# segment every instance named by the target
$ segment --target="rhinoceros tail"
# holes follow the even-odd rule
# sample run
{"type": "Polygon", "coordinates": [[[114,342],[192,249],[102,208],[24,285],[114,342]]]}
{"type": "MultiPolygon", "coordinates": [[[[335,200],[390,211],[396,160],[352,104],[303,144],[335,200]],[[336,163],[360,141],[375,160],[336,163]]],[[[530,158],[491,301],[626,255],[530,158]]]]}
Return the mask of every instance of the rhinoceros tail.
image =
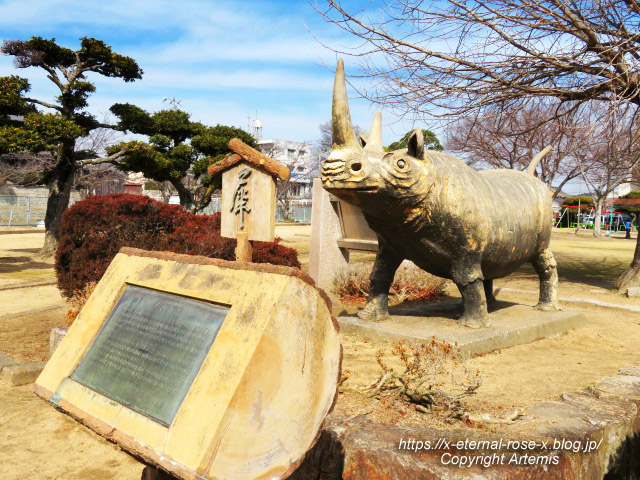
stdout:
{"type": "Polygon", "coordinates": [[[535,175],[535,171],[540,161],[551,151],[552,147],[553,146],[549,145],[542,150],[533,157],[531,161],[526,170],[530,175],[535,175]]]}

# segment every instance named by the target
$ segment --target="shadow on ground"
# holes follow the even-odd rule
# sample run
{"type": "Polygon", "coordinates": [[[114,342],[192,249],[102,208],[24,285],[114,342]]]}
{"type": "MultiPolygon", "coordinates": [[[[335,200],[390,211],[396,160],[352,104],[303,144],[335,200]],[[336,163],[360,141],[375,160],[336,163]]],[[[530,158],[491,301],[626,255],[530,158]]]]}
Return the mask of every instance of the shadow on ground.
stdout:
{"type": "MultiPolygon", "coordinates": [[[[599,261],[589,258],[582,259],[574,257],[564,257],[558,260],[558,273],[560,282],[569,281],[606,289],[615,289],[615,282],[628,267],[627,263],[610,259],[604,258],[599,261]]],[[[521,278],[525,278],[529,280],[537,280],[537,276],[531,266],[527,264],[522,266],[516,273],[521,278]]]]}
{"type": "Polygon", "coordinates": [[[53,267],[52,263],[35,260],[33,257],[25,256],[19,256],[15,257],[0,257],[0,273],[12,273],[25,270],[40,269],[50,269],[53,267]]]}
{"type": "MultiPolygon", "coordinates": [[[[463,312],[463,307],[461,299],[457,298],[445,297],[437,302],[431,302],[427,303],[418,301],[407,301],[389,308],[390,315],[424,317],[439,317],[458,320],[463,312]]],[[[516,305],[516,303],[498,300],[487,308],[489,313],[498,311],[516,305]]]]}

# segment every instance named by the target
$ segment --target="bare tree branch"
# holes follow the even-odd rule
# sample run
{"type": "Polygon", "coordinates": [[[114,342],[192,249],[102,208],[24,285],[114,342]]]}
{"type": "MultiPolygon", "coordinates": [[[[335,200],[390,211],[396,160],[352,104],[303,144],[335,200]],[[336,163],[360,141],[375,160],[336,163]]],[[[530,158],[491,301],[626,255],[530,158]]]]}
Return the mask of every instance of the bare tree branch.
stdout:
{"type": "Polygon", "coordinates": [[[117,161],[126,155],[128,149],[123,149],[113,154],[105,157],[91,158],[80,161],[80,165],[97,165],[107,163],[117,163],[117,161]]]}
{"type": "Polygon", "coordinates": [[[58,105],[46,102],[36,99],[29,98],[25,98],[23,99],[27,102],[33,103],[62,112],[64,110],[58,105]]]}
{"type": "Polygon", "coordinates": [[[526,104],[532,97],[547,96],[566,102],[582,103],[593,100],[625,101],[640,104],[640,77],[638,73],[640,45],[639,18],[636,2],[606,1],[580,2],[525,0],[517,2],[510,0],[471,1],[451,0],[434,1],[416,0],[396,0],[374,5],[371,13],[345,8],[336,0],[327,0],[327,10],[317,10],[325,19],[362,41],[354,47],[334,50],[360,58],[362,76],[371,79],[371,86],[360,90],[361,94],[370,100],[395,109],[397,114],[446,117],[462,114],[486,114],[489,109],[503,104],[511,108],[526,104]]]}
{"type": "Polygon", "coordinates": [[[573,155],[586,139],[582,134],[582,120],[575,114],[556,114],[558,106],[553,103],[540,101],[521,109],[505,110],[494,116],[481,117],[477,116],[465,117],[455,123],[448,132],[447,149],[459,153],[472,166],[525,170],[531,163],[534,156],[548,145],[553,145],[552,151],[540,161],[535,173],[552,191],[556,189],[553,184],[560,178],[563,185],[579,175],[573,155]]]}
{"type": "Polygon", "coordinates": [[[575,157],[581,176],[585,183],[596,206],[594,222],[594,236],[600,236],[601,214],[605,201],[614,190],[621,184],[629,181],[633,171],[640,162],[640,131],[635,109],[627,109],[610,107],[594,104],[589,110],[583,113],[585,126],[581,133],[584,137],[583,147],[576,152],[575,157]]]}

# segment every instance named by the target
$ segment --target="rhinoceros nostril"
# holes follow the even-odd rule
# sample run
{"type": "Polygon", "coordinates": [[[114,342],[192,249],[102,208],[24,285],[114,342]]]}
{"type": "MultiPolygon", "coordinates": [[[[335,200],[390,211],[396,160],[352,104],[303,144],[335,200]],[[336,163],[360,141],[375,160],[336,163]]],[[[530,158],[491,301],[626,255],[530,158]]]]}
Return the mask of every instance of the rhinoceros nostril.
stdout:
{"type": "Polygon", "coordinates": [[[358,162],[357,162],[350,164],[350,168],[353,172],[357,172],[361,170],[362,166],[362,164],[358,162]]]}

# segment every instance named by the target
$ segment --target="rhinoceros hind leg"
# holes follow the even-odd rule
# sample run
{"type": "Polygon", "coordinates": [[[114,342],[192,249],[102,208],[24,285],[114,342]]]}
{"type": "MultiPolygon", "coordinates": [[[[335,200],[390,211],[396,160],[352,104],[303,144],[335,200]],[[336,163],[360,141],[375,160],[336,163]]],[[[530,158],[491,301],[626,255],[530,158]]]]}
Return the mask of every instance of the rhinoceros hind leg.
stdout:
{"type": "Polygon", "coordinates": [[[480,264],[480,255],[476,253],[471,253],[473,254],[461,256],[454,260],[452,265],[451,276],[458,288],[462,296],[464,312],[460,320],[462,325],[472,328],[476,328],[485,327],[489,325],[487,318],[488,314],[487,309],[487,301],[485,295],[485,285],[480,264]]]}
{"type": "Polygon", "coordinates": [[[388,293],[371,298],[370,296],[364,308],[357,314],[360,319],[374,321],[380,321],[385,319],[388,315],[388,293]]]}
{"type": "Polygon", "coordinates": [[[558,281],[557,268],[557,264],[550,249],[547,248],[534,257],[531,262],[540,279],[540,292],[539,301],[535,308],[545,311],[559,310],[557,295],[557,285],[558,281]]]}
{"type": "Polygon", "coordinates": [[[497,300],[494,295],[493,282],[492,278],[488,280],[483,280],[483,284],[485,293],[486,303],[487,301],[487,306],[490,307],[496,304],[497,300]]]}
{"type": "Polygon", "coordinates": [[[367,302],[364,308],[358,313],[358,317],[365,320],[381,321],[388,315],[388,295],[390,287],[395,275],[396,270],[404,259],[388,249],[384,242],[379,240],[379,248],[370,277],[370,290],[367,302]]]}

